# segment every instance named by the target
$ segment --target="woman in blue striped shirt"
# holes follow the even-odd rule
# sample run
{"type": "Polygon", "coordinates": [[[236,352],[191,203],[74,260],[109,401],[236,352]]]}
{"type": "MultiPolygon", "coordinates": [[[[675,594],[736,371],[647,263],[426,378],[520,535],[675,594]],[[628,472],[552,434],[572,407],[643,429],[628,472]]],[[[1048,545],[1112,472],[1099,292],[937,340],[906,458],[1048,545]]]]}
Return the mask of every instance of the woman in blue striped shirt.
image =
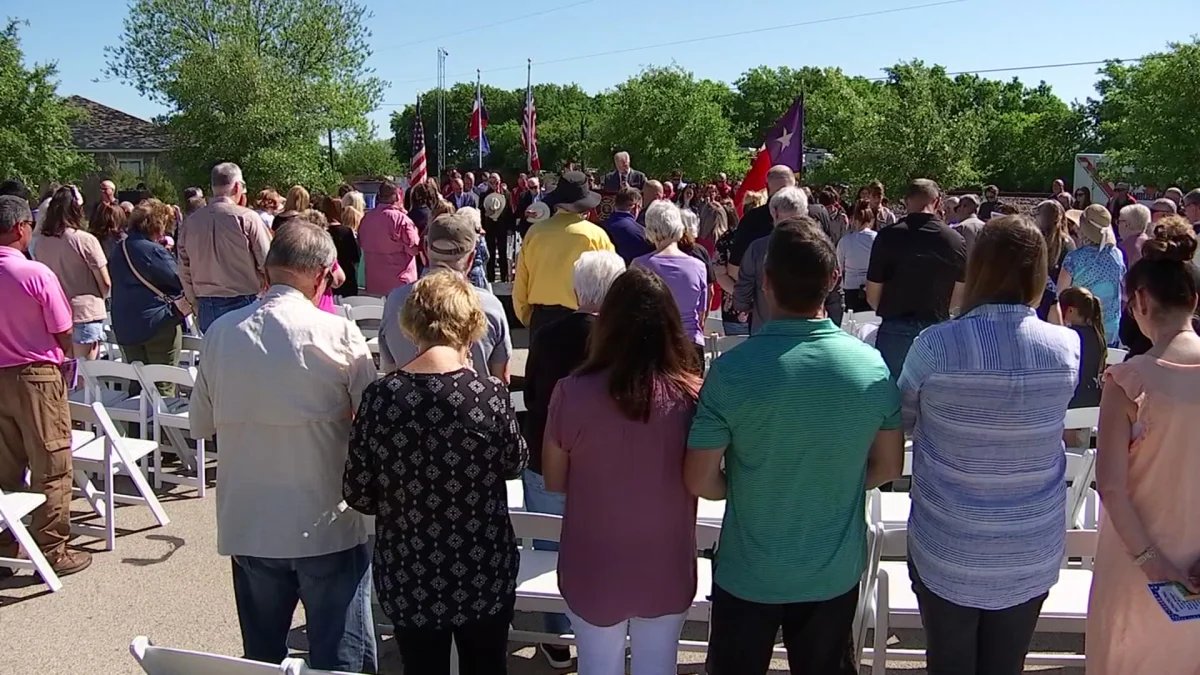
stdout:
{"type": "Polygon", "coordinates": [[[1056,580],[1065,542],[1065,456],[1062,441],[1064,415],[1075,390],[1081,342],[1072,330],[1040,321],[1035,313],[1046,283],[1046,244],[1035,223],[1023,216],[1006,216],[991,220],[981,231],[967,268],[964,308],[960,318],[928,328],[915,340],[900,377],[906,427],[914,430],[912,508],[909,523],[909,567],[927,637],[928,672],[932,674],[1020,674],[1043,600],[1056,580]]]}

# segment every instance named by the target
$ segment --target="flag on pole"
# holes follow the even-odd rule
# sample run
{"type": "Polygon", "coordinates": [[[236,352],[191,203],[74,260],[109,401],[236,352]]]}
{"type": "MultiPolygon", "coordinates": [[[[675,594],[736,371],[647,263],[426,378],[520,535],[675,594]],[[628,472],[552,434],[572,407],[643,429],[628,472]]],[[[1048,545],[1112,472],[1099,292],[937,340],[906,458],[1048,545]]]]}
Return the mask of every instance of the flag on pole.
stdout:
{"type": "Polygon", "coordinates": [[[471,114],[469,130],[469,138],[478,142],[480,165],[482,167],[482,158],[490,153],[490,147],[485,133],[489,122],[488,112],[482,98],[481,86],[477,75],[477,83],[476,96],[471,114]]]}
{"type": "Polygon", "coordinates": [[[425,135],[423,127],[421,102],[418,97],[411,135],[412,155],[410,166],[410,185],[417,185],[427,180],[427,162],[425,140],[425,135]]]}
{"type": "Polygon", "coordinates": [[[534,173],[539,172],[541,167],[537,144],[537,114],[531,82],[530,80],[527,84],[527,93],[523,117],[521,138],[523,147],[527,153],[527,169],[534,173]]]}
{"type": "Polygon", "coordinates": [[[746,193],[766,189],[768,172],[771,167],[777,165],[784,165],[796,172],[803,171],[805,128],[805,108],[803,94],[793,104],[768,133],[755,158],[753,165],[743,181],[735,197],[735,205],[740,214],[743,199],[746,193]]]}

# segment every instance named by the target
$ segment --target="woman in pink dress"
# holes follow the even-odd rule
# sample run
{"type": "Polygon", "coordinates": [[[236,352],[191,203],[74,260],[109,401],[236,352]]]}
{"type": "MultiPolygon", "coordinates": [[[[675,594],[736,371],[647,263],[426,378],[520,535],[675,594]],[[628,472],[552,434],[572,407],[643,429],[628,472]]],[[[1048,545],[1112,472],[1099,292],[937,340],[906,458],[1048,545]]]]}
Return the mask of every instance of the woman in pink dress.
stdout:
{"type": "Polygon", "coordinates": [[[1194,591],[1200,588],[1200,440],[1194,421],[1200,416],[1200,337],[1193,331],[1191,318],[1196,309],[1200,272],[1191,261],[1198,245],[1190,227],[1183,219],[1163,225],[1143,247],[1143,256],[1126,275],[1128,309],[1154,345],[1149,352],[1107,369],[1102,398],[1098,450],[1097,481],[1104,509],[1089,608],[1087,632],[1087,672],[1091,675],[1190,674],[1200,672],[1200,620],[1172,622],[1150,594],[1148,583],[1174,581],[1194,591]]]}

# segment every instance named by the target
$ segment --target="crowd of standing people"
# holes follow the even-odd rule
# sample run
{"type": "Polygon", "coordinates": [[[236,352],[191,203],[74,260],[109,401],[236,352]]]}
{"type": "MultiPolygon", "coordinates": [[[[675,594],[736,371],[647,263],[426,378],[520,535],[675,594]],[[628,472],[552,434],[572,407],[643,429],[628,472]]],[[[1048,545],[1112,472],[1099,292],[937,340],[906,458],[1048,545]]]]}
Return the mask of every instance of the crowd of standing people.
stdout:
{"type": "MultiPolygon", "coordinates": [[[[794,673],[857,673],[851,632],[866,555],[865,492],[899,479],[912,441],[908,566],[925,631],[930,673],[1019,673],[1064,554],[1066,480],[1062,421],[1071,407],[1100,407],[1096,484],[1104,506],[1088,622],[1089,673],[1183,673],[1200,661],[1197,624],[1169,621],[1145,586],[1171,581],[1200,592],[1199,441],[1189,424],[1200,408],[1200,340],[1195,331],[1200,190],[1169,192],[1148,206],[1121,197],[1106,207],[1060,185],[1029,214],[1016,213],[991,185],[981,194],[947,195],[933,180],[913,180],[894,204],[876,181],[848,202],[846,186],[802,187],[786,165],[769,170],[766,190],[733,204],[737,186],[723,175],[704,185],[648,178],[621,152],[603,178],[568,169],[549,192],[524,174],[510,191],[499,175],[463,172],[409,186],[382,181],[372,203],[351,186],[318,196],[299,186],[250,194],[238,165],[213,167],[208,196],[192,188],[181,211],[149,197],[124,209],[108,184],[91,206],[74,186],[58,186],[33,208],[10,181],[0,191],[0,288],[9,302],[0,320],[0,490],[38,490],[48,501],[33,514],[32,534],[60,575],[86,569],[91,557],[67,547],[71,490],[69,394],[73,359],[98,359],[108,322],[126,360],[175,365],[190,319],[205,341],[189,411],[194,438],[219,438],[218,552],[229,557],[245,656],[280,662],[297,602],[306,609],[312,665],[368,673],[378,668],[370,592],[373,583],[408,673],[447,673],[452,641],[464,674],[504,673],[521,555],[508,514],[507,480],[521,479],[528,512],[562,515],[562,540],[533,546],[558,551],[558,580],[568,613],[543,616],[547,633],[573,633],[583,675],[623,674],[628,636],[636,675],[674,673],[679,637],[697,589],[696,499],[726,501],[712,584],[709,674],[766,673],[780,632],[794,673]],[[491,285],[512,279],[512,314],[530,331],[523,420],[509,397],[512,325],[491,285]],[[377,365],[363,333],[338,311],[338,299],[361,294],[383,298],[377,365]],[[704,348],[709,313],[719,309],[726,334],[749,337],[709,363],[704,348]],[[874,311],[880,320],[872,345],[841,329],[845,312],[874,311]],[[599,188],[612,195],[613,212],[598,224],[599,188]],[[1127,346],[1130,360],[1107,366],[1106,349],[1127,346]]],[[[571,665],[569,648],[538,645],[552,667],[571,665]]]]}

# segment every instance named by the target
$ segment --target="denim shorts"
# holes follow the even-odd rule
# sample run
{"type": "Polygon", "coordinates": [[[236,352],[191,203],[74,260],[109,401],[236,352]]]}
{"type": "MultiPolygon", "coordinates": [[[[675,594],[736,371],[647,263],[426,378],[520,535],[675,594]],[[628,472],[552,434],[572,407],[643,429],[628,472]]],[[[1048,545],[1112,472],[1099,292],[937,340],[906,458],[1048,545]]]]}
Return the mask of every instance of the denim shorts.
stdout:
{"type": "Polygon", "coordinates": [[[92,344],[104,341],[105,337],[104,320],[94,321],[74,324],[72,341],[76,344],[92,344]]]}

